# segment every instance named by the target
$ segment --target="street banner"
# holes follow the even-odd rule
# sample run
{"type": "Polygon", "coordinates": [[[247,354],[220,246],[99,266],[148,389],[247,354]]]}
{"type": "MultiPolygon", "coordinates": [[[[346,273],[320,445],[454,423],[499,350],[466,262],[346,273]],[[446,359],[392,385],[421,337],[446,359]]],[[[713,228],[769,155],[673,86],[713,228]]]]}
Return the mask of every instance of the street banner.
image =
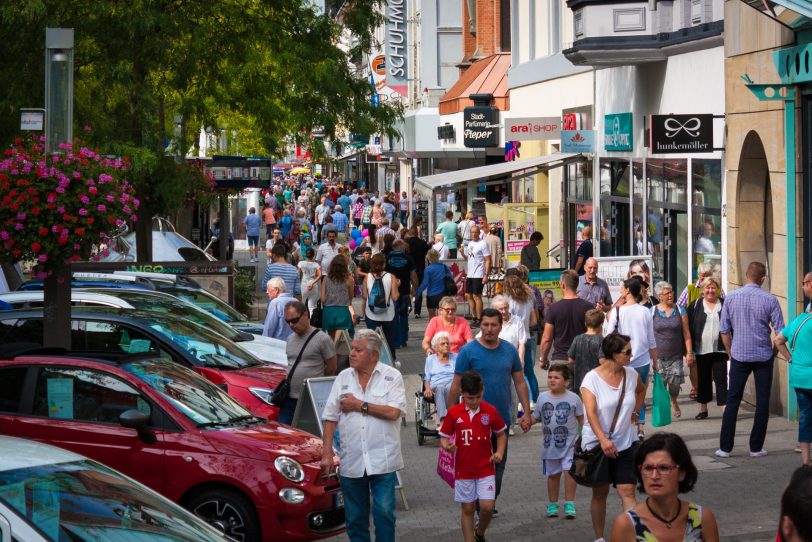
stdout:
{"type": "Polygon", "coordinates": [[[386,78],[388,86],[404,97],[408,97],[408,51],[407,28],[407,0],[388,0],[386,6],[385,48],[386,54],[386,78]]]}
{"type": "Polygon", "coordinates": [[[562,268],[556,269],[543,269],[535,271],[530,271],[529,276],[529,284],[538,288],[543,295],[545,291],[550,290],[553,294],[556,301],[563,298],[563,293],[560,288],[560,283],[561,273],[565,270],[562,268]]]}
{"type": "MultiPolygon", "coordinates": [[[[644,261],[650,270],[654,269],[653,261],[651,257],[631,256],[620,256],[618,257],[602,257],[596,258],[599,265],[598,272],[598,276],[607,282],[613,301],[616,301],[620,295],[620,288],[624,280],[627,279],[630,266],[633,261],[644,261]]],[[[653,284],[650,284],[649,292],[653,292],[653,284]]]]}

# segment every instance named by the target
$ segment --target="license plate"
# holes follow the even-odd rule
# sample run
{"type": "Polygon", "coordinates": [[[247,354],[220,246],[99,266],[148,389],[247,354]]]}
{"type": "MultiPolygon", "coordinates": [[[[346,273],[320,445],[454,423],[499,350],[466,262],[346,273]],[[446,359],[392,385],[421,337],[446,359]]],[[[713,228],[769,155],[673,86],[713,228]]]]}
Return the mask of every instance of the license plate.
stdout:
{"type": "Polygon", "coordinates": [[[344,498],[343,494],[340,490],[335,496],[334,498],[335,504],[335,508],[343,508],[344,506],[344,498]]]}

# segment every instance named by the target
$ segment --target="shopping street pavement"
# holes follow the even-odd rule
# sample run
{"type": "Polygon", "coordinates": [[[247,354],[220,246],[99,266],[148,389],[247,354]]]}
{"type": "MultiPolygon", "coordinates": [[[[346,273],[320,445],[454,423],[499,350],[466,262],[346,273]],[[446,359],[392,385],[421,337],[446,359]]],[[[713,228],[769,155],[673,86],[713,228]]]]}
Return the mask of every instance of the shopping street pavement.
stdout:
{"type": "MultiPolygon", "coordinates": [[[[694,491],[686,496],[713,510],[717,518],[722,542],[774,541],[778,517],[780,497],[791,474],[800,464],[800,456],[793,451],[797,437],[797,424],[775,416],[771,417],[765,449],[770,453],[764,458],[749,458],[747,445],[752,419],[752,408],[744,404],[740,410],[735,447],[731,459],[715,458],[721,421],[719,409],[711,405],[709,418],[701,421],[693,420],[699,408],[688,397],[689,386],[685,384],[680,399],[682,417],[662,430],[677,432],[686,440],[699,472],[699,479],[694,491]]],[[[410,318],[410,334],[407,348],[397,351],[407,392],[407,416],[401,431],[405,468],[402,472],[403,492],[410,508],[406,511],[399,495],[397,503],[397,538],[406,541],[460,540],[459,507],[453,501],[453,490],[435,473],[439,442],[429,438],[423,447],[417,444],[414,416],[414,393],[420,389],[420,377],[425,359],[420,345],[428,320],[426,313],[421,319],[410,318]]],[[[541,475],[540,446],[542,434],[537,424],[529,433],[511,437],[502,493],[497,503],[500,516],[494,519],[488,532],[488,539],[494,541],[524,541],[555,540],[590,541],[594,539],[589,516],[590,489],[579,487],[576,499],[578,517],[574,520],[544,518],[547,503],[546,481],[541,475]]],[[[606,536],[610,531],[612,518],[620,512],[619,500],[613,492],[608,501],[606,536]]],[[[544,388],[544,373],[536,367],[537,377],[544,388]]],[[[346,534],[329,539],[333,541],[347,541],[346,534]]],[[[257,270],[260,277],[265,268],[262,264],[257,270]]],[[[360,301],[356,300],[356,310],[361,311],[360,301]]],[[[647,425],[649,435],[655,430],[647,425]]],[[[459,314],[465,313],[461,304],[459,314]]]]}

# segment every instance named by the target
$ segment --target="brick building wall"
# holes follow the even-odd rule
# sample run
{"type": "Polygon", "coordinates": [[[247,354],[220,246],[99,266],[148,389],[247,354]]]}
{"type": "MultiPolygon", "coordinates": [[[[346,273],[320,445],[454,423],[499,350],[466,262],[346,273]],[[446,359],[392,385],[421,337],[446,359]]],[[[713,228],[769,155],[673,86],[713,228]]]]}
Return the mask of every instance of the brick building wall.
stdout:
{"type": "Polygon", "coordinates": [[[509,0],[475,0],[476,8],[476,32],[472,34],[470,26],[469,5],[469,0],[460,0],[463,12],[463,58],[460,65],[461,71],[465,70],[473,60],[479,59],[495,53],[510,51],[510,46],[509,25],[509,0]]]}

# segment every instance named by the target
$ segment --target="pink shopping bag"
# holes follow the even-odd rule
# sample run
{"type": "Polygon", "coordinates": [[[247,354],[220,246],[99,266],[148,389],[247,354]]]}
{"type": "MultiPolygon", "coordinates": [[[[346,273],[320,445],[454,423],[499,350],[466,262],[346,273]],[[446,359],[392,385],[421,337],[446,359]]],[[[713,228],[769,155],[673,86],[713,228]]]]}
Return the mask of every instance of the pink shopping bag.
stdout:
{"type": "MultiPolygon", "coordinates": [[[[446,451],[442,448],[440,448],[438,456],[437,473],[450,487],[454,488],[455,479],[454,475],[455,467],[455,453],[446,451]]],[[[454,443],[454,436],[449,440],[454,443]]]]}

